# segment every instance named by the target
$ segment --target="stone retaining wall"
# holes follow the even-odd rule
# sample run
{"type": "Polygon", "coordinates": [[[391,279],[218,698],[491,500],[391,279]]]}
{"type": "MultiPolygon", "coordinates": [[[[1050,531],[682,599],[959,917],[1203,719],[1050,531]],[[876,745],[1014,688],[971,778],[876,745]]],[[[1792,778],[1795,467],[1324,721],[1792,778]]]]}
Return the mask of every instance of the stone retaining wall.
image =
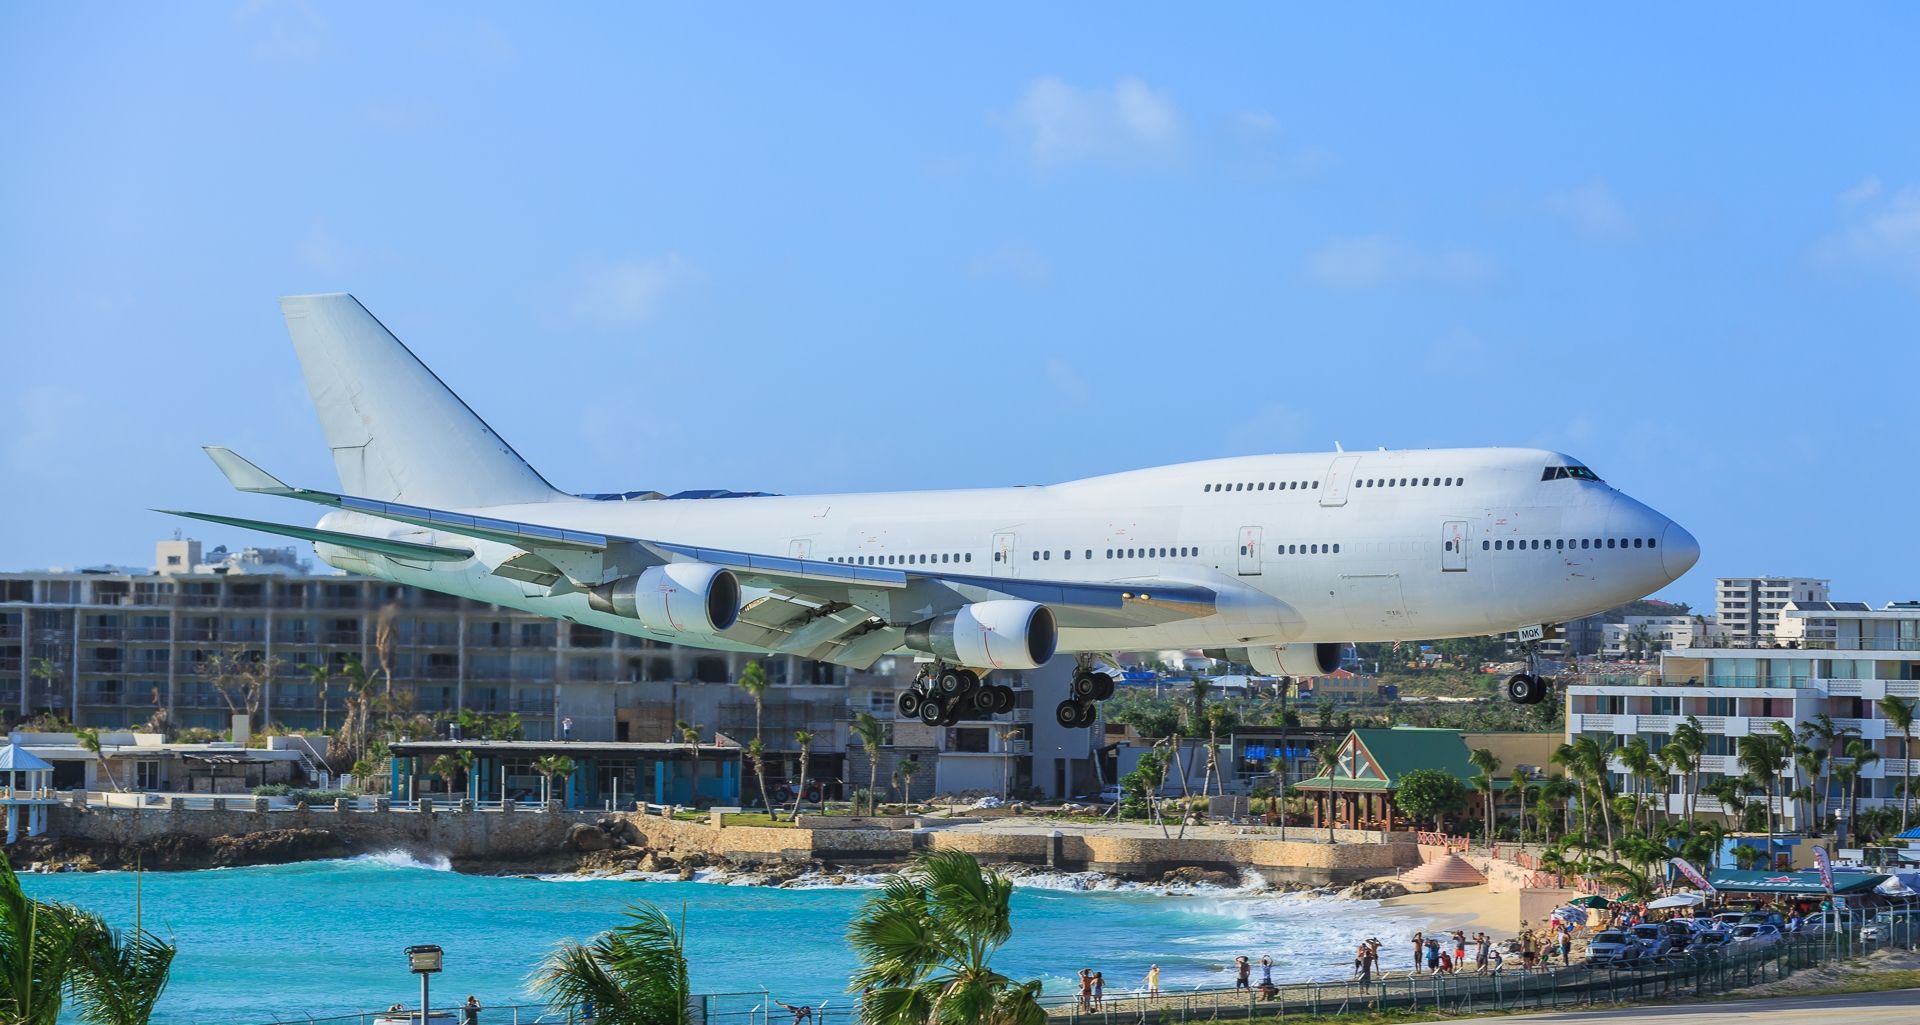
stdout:
{"type": "Polygon", "coordinates": [[[459,812],[451,809],[428,813],[409,811],[265,811],[263,802],[237,797],[223,810],[162,807],[118,808],[61,806],[53,809],[51,834],[122,845],[176,833],[208,838],[286,829],[322,829],[332,833],[354,849],[368,854],[394,850],[478,860],[539,857],[560,850],[569,828],[579,822],[595,822],[602,813],[549,811],[459,812]]]}

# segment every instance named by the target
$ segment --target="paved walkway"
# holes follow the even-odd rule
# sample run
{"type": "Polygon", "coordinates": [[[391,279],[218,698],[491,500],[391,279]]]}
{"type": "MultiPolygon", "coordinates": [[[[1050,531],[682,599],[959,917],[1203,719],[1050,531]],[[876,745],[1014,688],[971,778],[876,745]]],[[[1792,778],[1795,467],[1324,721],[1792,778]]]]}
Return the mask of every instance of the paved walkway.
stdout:
{"type": "Polygon", "coordinates": [[[1705,1001],[1700,1003],[1576,1012],[1558,1012],[1505,1016],[1488,1021],[1561,1025],[1760,1025],[1911,1025],[1920,1019],[1920,990],[1899,990],[1880,993],[1806,997],[1778,997],[1738,1001],[1705,1001]]]}

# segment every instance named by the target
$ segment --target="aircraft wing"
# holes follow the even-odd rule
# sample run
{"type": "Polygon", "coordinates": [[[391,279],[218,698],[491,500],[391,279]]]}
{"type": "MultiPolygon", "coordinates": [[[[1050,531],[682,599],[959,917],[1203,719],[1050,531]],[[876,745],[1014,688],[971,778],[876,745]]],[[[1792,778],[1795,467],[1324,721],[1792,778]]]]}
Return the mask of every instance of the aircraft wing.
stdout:
{"type": "MultiPolygon", "coordinates": [[[[744,586],[769,592],[741,609],[742,623],[761,632],[774,650],[863,668],[902,640],[904,627],[978,601],[1012,598],[1047,604],[1062,628],[1119,628],[1147,626],[1209,615],[1215,611],[1217,591],[1204,585],[1149,579],[1101,583],[951,574],[769,555],[570,529],[291,487],[227,448],[209,447],[207,452],[237,490],[290,498],[517,548],[522,553],[501,562],[494,574],[549,588],[556,595],[589,588],[669,562],[702,562],[729,568],[744,586]]],[[[183,514],[388,554],[375,543],[446,552],[462,550],[327,531],[183,514]]],[[[429,558],[418,550],[399,557],[429,558]]]]}

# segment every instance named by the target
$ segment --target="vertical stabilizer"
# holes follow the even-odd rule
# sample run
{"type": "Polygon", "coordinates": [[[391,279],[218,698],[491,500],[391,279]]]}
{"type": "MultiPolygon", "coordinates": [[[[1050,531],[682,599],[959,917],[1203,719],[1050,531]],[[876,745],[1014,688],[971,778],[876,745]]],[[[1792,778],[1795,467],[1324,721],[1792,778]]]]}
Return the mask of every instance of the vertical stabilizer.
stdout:
{"type": "Polygon", "coordinates": [[[557,494],[545,480],[350,294],[334,294],[282,297],[280,304],[345,494],[444,508],[462,508],[547,501],[557,494]]]}

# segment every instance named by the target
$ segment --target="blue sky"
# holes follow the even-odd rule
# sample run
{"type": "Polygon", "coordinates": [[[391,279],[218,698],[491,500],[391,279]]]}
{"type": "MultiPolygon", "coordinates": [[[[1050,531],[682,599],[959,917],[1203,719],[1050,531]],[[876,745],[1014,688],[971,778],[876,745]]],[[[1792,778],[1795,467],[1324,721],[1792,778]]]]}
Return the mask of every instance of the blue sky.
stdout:
{"type": "Polygon", "coordinates": [[[1913,545],[1920,310],[1920,34],[1910,7],[1624,6],[1339,9],[1211,6],[1204,19],[1119,4],[735,9],[268,3],[238,5],[9,4],[0,9],[0,290],[8,429],[0,439],[1,567],[151,562],[151,541],[176,526],[149,505],[283,516],[291,510],[230,494],[197,447],[223,442],[299,483],[333,480],[273,298],[293,292],[352,290],[552,480],[575,491],[717,487],[795,492],[1029,483],[1230,453],[1524,443],[1567,450],[1699,535],[1704,558],[1667,596],[1705,602],[1715,574],[1831,575],[1838,595],[1876,602],[1920,596],[1913,545]]]}

